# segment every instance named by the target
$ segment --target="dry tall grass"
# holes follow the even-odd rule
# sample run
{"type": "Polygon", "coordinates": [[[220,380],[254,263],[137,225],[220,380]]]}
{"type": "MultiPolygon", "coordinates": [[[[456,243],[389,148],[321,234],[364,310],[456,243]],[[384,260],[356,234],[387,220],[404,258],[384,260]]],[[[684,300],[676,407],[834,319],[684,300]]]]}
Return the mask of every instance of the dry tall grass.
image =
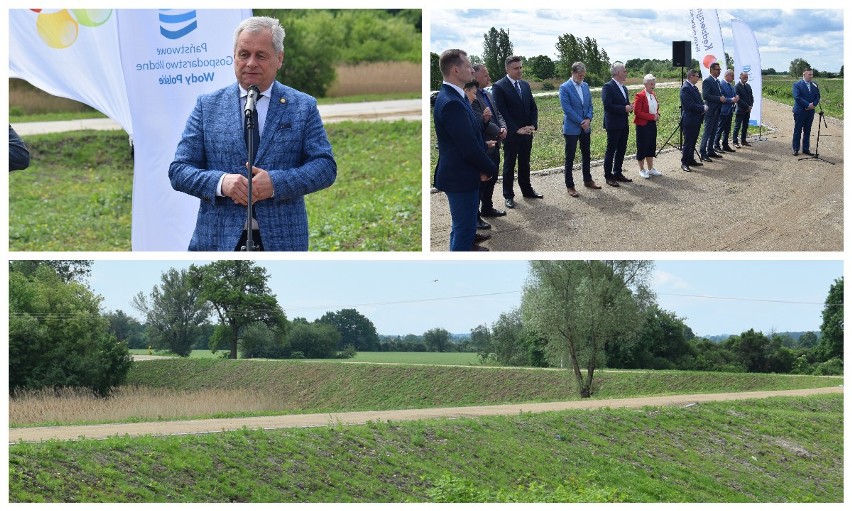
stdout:
{"type": "Polygon", "coordinates": [[[338,97],[373,94],[408,92],[421,92],[422,69],[420,64],[405,62],[381,62],[379,63],[364,63],[356,65],[343,65],[336,67],[337,79],[327,92],[326,97],[338,97]]]}
{"type": "Polygon", "coordinates": [[[9,424],[13,426],[48,423],[91,422],[118,422],[134,420],[164,420],[240,412],[253,412],[280,411],[284,406],[276,396],[249,389],[224,389],[193,391],[180,391],[142,387],[120,387],[107,399],[95,397],[90,391],[69,388],[58,391],[44,390],[22,392],[9,399],[9,424]]]}
{"type": "Polygon", "coordinates": [[[51,95],[39,89],[20,79],[9,79],[9,97],[10,113],[17,115],[31,115],[58,112],[85,112],[94,111],[91,107],[76,101],[51,95]]]}

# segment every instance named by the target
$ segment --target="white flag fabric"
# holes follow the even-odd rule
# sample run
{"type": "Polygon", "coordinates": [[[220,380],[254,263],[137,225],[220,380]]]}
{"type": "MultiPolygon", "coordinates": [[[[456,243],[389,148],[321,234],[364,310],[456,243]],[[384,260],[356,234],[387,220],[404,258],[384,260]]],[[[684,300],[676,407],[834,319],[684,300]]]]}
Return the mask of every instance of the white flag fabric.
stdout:
{"type": "Polygon", "coordinates": [[[748,82],[751,87],[754,98],[754,102],[749,121],[749,125],[759,125],[761,121],[762,101],[762,86],[761,61],[757,39],[748,25],[741,20],[733,19],[731,24],[734,40],[735,51],[734,55],[736,78],[738,80],[741,73],[746,72],[749,78],[748,82]]]}
{"type": "Polygon", "coordinates": [[[134,144],[134,174],[131,241],[133,250],[184,251],[188,248],[198,209],[198,199],[173,190],[168,180],[168,170],[187,120],[199,95],[234,83],[233,56],[233,31],[241,20],[251,15],[251,10],[151,10],[19,9],[10,11],[10,76],[23,79],[51,94],[74,99],[89,105],[115,120],[132,136],[134,144]]]}
{"type": "Polygon", "coordinates": [[[692,57],[697,60],[702,74],[702,79],[710,76],[709,69],[711,64],[718,61],[724,70],[726,66],[725,52],[718,15],[716,9],[690,9],[692,36],[692,57]]]}
{"type": "Polygon", "coordinates": [[[251,15],[251,11],[229,10],[118,10],[118,22],[121,44],[121,61],[133,120],[134,142],[134,169],[132,245],[134,250],[186,251],[197,219],[198,198],[172,190],[168,177],[168,170],[187,120],[200,94],[222,88],[235,82],[233,63],[233,31],[242,19],[251,15]]]}
{"type": "Polygon", "coordinates": [[[23,79],[50,94],[75,100],[91,106],[117,122],[132,136],[130,109],[125,91],[124,78],[119,65],[119,34],[114,10],[54,9],[10,9],[9,14],[9,63],[10,77],[23,79]]]}

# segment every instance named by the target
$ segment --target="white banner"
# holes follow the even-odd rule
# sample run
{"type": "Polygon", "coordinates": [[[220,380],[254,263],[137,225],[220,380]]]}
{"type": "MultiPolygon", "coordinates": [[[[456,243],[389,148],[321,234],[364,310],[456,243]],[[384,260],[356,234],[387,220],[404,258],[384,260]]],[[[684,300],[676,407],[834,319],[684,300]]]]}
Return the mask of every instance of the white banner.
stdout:
{"type": "Polygon", "coordinates": [[[734,40],[735,52],[734,56],[735,68],[735,80],[739,81],[740,72],[747,72],[754,99],[754,103],[749,120],[749,125],[758,126],[761,121],[762,93],[762,84],[761,61],[757,39],[750,27],[740,20],[732,19],[731,24],[734,40]]]}
{"type": "Polygon", "coordinates": [[[187,120],[198,95],[234,83],[233,56],[233,32],[241,20],[252,15],[250,10],[87,10],[83,9],[27,10],[10,10],[10,76],[23,79],[51,94],[74,99],[89,105],[115,120],[132,136],[134,144],[134,171],[132,233],[132,250],[183,251],[187,249],[197,216],[198,199],[173,190],[168,180],[168,170],[187,120]]]}
{"type": "Polygon", "coordinates": [[[725,52],[718,15],[715,9],[706,10],[702,9],[690,9],[692,36],[692,57],[699,62],[702,78],[710,77],[709,70],[710,65],[718,61],[724,70],[726,66],[725,52]]]}
{"type": "Polygon", "coordinates": [[[75,100],[91,106],[119,123],[128,133],[132,134],[131,117],[123,76],[119,67],[119,44],[115,10],[57,9],[11,9],[9,13],[9,63],[10,77],[23,79],[50,94],[75,100]]]}
{"type": "Polygon", "coordinates": [[[218,89],[235,82],[233,63],[233,31],[242,19],[251,15],[251,11],[229,10],[118,10],[121,61],[130,104],[134,135],[134,169],[132,245],[134,250],[183,251],[187,249],[196,221],[199,199],[173,190],[168,179],[168,170],[187,120],[200,94],[218,89]]]}

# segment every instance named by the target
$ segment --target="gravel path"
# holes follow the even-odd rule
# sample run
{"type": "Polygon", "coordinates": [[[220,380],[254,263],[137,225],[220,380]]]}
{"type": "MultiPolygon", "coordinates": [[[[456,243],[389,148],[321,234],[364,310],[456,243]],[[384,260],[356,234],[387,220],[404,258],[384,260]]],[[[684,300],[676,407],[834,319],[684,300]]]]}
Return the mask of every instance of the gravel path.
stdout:
{"type": "Polygon", "coordinates": [[[576,409],[623,408],[638,408],[646,406],[684,406],[702,402],[750,399],[778,396],[802,396],[831,393],[843,393],[843,388],[838,386],[826,388],[711,394],[673,395],[632,398],[483,406],[354,412],[216,419],[76,426],[22,428],[10,429],[10,443],[31,442],[50,440],[101,439],[118,435],[140,436],[145,435],[184,435],[238,430],[242,428],[257,429],[270,429],[326,426],[338,424],[361,424],[371,421],[395,421],[442,418],[477,417],[491,415],[514,415],[524,412],[540,412],[576,409]]]}
{"type": "MultiPolygon", "coordinates": [[[[791,155],[793,121],[791,107],[773,101],[763,100],[763,123],[770,129],[757,141],[758,129],[749,129],[751,147],[725,154],[724,159],[699,167],[689,174],[679,170],[680,152],[668,146],[654,164],[664,175],[647,180],[640,178],[634,155],[627,156],[624,167],[633,181],[615,189],[604,185],[602,161],[593,162],[592,177],[604,188],[598,191],[579,187],[580,198],[571,198],[566,194],[562,167],[533,173],[532,186],[546,197],[542,200],[523,199],[517,190],[516,206],[506,217],[486,219],[495,227],[490,231],[494,237],[482,245],[496,251],[843,251],[843,121],[826,117],[828,128],[823,125],[818,154],[836,165],[810,159],[802,161],[791,155]]],[[[450,219],[446,198],[442,193],[431,193],[431,251],[446,251],[449,243],[450,219]]],[[[495,207],[503,208],[499,182],[494,193],[495,207]]],[[[811,150],[815,149],[817,122],[813,126],[811,150]]],[[[579,169],[574,168],[575,180],[582,179],[579,169]]]]}

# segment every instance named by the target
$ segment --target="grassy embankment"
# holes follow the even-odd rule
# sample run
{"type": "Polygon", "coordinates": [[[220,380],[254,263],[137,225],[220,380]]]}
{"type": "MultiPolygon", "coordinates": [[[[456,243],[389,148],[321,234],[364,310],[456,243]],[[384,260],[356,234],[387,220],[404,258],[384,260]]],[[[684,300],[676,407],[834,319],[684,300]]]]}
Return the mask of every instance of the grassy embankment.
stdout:
{"type": "MultiPolygon", "coordinates": [[[[355,364],[312,362],[197,359],[167,359],[135,363],[128,376],[128,383],[109,399],[97,399],[80,393],[57,396],[49,392],[10,399],[10,425],[14,427],[41,425],[151,421],[194,418],[227,417],[484,405],[493,404],[579,400],[575,381],[568,371],[512,368],[355,364]]],[[[842,384],[842,377],[826,377],[669,371],[597,372],[594,398],[599,399],[659,395],[729,392],[826,387],[842,384]]]]}
{"type": "MultiPolygon", "coordinates": [[[[434,365],[480,365],[478,354],[470,352],[358,352],[354,357],[347,359],[317,359],[328,362],[355,363],[421,364],[434,365]]],[[[189,358],[222,358],[224,352],[220,350],[214,353],[209,350],[196,350],[191,351],[189,358]]],[[[155,350],[152,354],[158,356],[170,358],[176,358],[179,356],[169,352],[155,350]]],[[[130,353],[136,355],[148,355],[148,349],[129,349],[130,353]]]]}
{"type": "Polygon", "coordinates": [[[101,441],[52,442],[12,445],[9,449],[9,498],[11,502],[506,502],[554,501],[574,502],[843,502],[843,395],[826,395],[806,398],[777,398],[676,407],[560,412],[474,419],[415,421],[268,431],[257,430],[179,437],[116,437],[101,441]]]}
{"type": "MultiPolygon", "coordinates": [[[[531,169],[540,170],[564,167],[564,138],[562,134],[563,114],[557,93],[536,97],[539,119],[539,127],[535,137],[531,157],[531,169]]],[[[674,132],[669,148],[676,147],[679,142],[675,131],[679,121],[679,87],[668,88],[658,87],[656,92],[660,105],[660,120],[658,124],[657,143],[658,151],[674,132]]],[[[591,156],[593,161],[603,159],[606,146],[606,132],[603,128],[603,108],[599,89],[592,91],[592,97],[594,117],[592,121],[591,156]]],[[[843,80],[839,79],[821,80],[822,102],[826,115],[843,119],[843,80]],[[831,93],[825,90],[827,85],[831,93]]],[[[792,77],[764,77],[764,98],[792,105],[792,77]]],[[[431,153],[430,157],[431,163],[437,161],[437,151],[433,122],[430,126],[431,153]]],[[[627,146],[628,155],[635,154],[635,129],[631,126],[627,146]]],[[[575,159],[575,165],[580,165],[579,152],[575,159]]],[[[628,164],[635,166],[635,161],[625,161],[625,169],[628,164]]],[[[638,90],[631,90],[632,98],[638,90]]]]}
{"type": "MultiPolygon", "coordinates": [[[[90,251],[129,250],[133,169],[127,137],[123,131],[81,131],[26,137],[32,158],[30,169],[10,174],[9,248],[14,251],[90,251]]],[[[312,250],[330,251],[337,250],[419,250],[421,246],[421,128],[419,122],[344,122],[327,125],[327,129],[338,165],[338,177],[334,186],[306,197],[310,226],[310,246],[312,250]]],[[[167,179],[167,169],[163,169],[163,179],[167,179]]]]}

